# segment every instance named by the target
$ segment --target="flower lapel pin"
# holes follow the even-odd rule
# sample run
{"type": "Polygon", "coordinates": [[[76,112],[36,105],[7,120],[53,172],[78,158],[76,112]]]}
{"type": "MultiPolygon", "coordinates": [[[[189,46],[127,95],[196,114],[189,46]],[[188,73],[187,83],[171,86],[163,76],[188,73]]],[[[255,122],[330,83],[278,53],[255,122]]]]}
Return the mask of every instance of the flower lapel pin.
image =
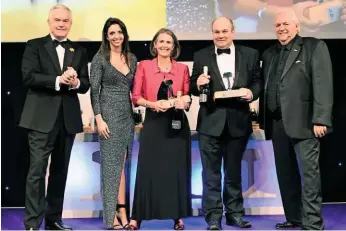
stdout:
{"type": "Polygon", "coordinates": [[[70,50],[69,48],[70,52],[74,52],[74,48],[70,48],[70,50]]]}

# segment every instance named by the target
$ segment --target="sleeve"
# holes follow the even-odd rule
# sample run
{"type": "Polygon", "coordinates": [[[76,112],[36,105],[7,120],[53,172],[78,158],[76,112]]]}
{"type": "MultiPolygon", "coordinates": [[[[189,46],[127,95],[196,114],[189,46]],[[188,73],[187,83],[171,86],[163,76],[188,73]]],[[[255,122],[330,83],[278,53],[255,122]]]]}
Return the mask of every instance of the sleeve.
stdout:
{"type": "Polygon", "coordinates": [[[197,87],[197,81],[198,77],[202,74],[201,71],[201,69],[198,58],[196,53],[194,54],[193,63],[193,67],[191,76],[190,81],[190,93],[195,96],[199,96],[199,91],[197,87]]]}
{"type": "Polygon", "coordinates": [[[57,76],[55,75],[43,74],[41,70],[40,57],[39,51],[37,47],[30,41],[28,41],[23,55],[22,64],[22,72],[24,85],[29,88],[50,89],[54,91],[56,91],[55,87],[56,81],[57,76]]]}
{"type": "Polygon", "coordinates": [[[261,91],[261,76],[260,59],[260,55],[258,51],[256,51],[254,55],[254,61],[252,69],[252,73],[250,89],[252,91],[253,97],[252,101],[254,101],[258,99],[261,91]]]}
{"type": "Polygon", "coordinates": [[[184,71],[184,82],[183,91],[183,95],[188,95],[190,91],[190,75],[188,66],[186,64],[184,71]]]}
{"type": "Polygon", "coordinates": [[[311,69],[312,67],[312,76],[313,98],[313,114],[312,123],[318,125],[323,125],[327,126],[332,127],[332,118],[333,96],[333,80],[332,65],[329,52],[327,46],[324,41],[319,41],[312,54],[311,69]]]}
{"type": "Polygon", "coordinates": [[[101,114],[100,103],[100,91],[101,83],[103,75],[102,58],[103,58],[98,52],[94,57],[91,63],[90,74],[90,78],[91,90],[90,92],[91,102],[94,113],[95,116],[99,114],[101,114]]]}
{"type": "Polygon", "coordinates": [[[143,98],[143,87],[144,71],[144,67],[143,62],[140,62],[138,66],[137,67],[134,78],[134,84],[132,92],[132,96],[133,104],[136,105],[138,100],[141,98],[143,98]]]}
{"type": "Polygon", "coordinates": [[[81,60],[81,67],[79,71],[78,76],[80,82],[78,83],[80,84],[78,88],[76,91],[81,94],[84,94],[89,90],[90,86],[89,74],[88,67],[88,57],[87,52],[85,48],[83,48],[81,60]]]}

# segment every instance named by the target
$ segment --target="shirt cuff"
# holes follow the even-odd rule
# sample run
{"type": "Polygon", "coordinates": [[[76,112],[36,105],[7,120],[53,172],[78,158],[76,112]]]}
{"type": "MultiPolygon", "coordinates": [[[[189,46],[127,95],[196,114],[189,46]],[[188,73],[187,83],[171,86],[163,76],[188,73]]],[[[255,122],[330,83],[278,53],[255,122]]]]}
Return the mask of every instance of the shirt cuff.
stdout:
{"type": "Polygon", "coordinates": [[[60,90],[60,76],[57,76],[55,83],[55,90],[58,91],[60,90]]]}

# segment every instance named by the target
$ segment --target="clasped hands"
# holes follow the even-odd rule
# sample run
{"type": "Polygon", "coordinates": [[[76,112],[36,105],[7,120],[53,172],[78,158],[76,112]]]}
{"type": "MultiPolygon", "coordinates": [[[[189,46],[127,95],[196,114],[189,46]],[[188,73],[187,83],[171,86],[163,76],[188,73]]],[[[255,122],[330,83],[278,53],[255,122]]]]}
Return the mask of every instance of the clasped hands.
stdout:
{"type": "Polygon", "coordinates": [[[179,98],[174,98],[166,100],[160,100],[152,103],[152,109],[157,112],[164,112],[173,107],[176,109],[186,110],[189,106],[191,100],[189,96],[187,95],[186,95],[179,98]]]}
{"type": "Polygon", "coordinates": [[[77,77],[78,76],[76,71],[71,67],[67,67],[69,68],[60,76],[60,84],[63,84],[68,85],[72,88],[76,88],[78,85],[79,81],[77,77]]]}

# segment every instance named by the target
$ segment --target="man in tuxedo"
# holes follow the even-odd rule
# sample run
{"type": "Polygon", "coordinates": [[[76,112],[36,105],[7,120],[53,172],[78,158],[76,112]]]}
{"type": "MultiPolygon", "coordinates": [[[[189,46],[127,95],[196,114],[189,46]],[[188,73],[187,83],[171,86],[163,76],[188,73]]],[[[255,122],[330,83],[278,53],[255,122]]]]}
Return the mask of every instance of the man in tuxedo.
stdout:
{"type": "Polygon", "coordinates": [[[44,216],[45,218],[45,229],[62,230],[71,230],[61,221],[65,188],[71,151],[74,140],[75,134],[83,131],[80,106],[77,93],[86,93],[89,88],[88,63],[86,50],[77,44],[67,39],[72,22],[70,9],[63,5],[56,5],[50,10],[48,22],[50,34],[44,37],[28,40],[23,56],[22,69],[24,84],[28,87],[28,91],[19,126],[27,129],[30,151],[30,164],[26,184],[26,201],[24,222],[26,229],[39,229],[44,216]],[[47,193],[45,197],[45,177],[48,160],[51,155],[47,193]]]}
{"type": "Polygon", "coordinates": [[[287,221],[276,225],[276,229],[300,227],[304,229],[323,229],[324,225],[321,215],[321,187],[319,165],[320,142],[319,138],[325,136],[332,126],[333,86],[332,64],[327,46],[323,41],[310,37],[304,38],[299,36],[299,22],[292,11],[285,11],[277,15],[275,19],[275,28],[278,42],[264,52],[262,66],[265,83],[263,94],[260,98],[260,123],[265,132],[267,139],[272,139],[278,180],[285,214],[287,221]]]}
{"type": "Polygon", "coordinates": [[[195,53],[191,81],[191,93],[198,97],[202,85],[209,84],[211,93],[207,102],[200,105],[197,124],[197,130],[199,134],[199,145],[203,170],[202,174],[203,182],[203,191],[202,204],[209,230],[220,230],[224,204],[227,224],[243,228],[251,227],[251,223],[243,220],[244,214],[241,180],[241,162],[249,137],[252,132],[252,125],[249,107],[249,103],[257,99],[260,92],[260,61],[259,52],[253,49],[239,45],[233,43],[234,33],[233,20],[221,16],[212,23],[213,45],[195,53]],[[228,89],[241,89],[245,94],[240,98],[212,100],[213,94],[217,91],[224,91],[228,89]],[[224,176],[223,203],[221,197],[221,164],[223,159],[224,165],[224,176]],[[204,66],[208,66],[208,74],[203,73],[204,66]]]}

